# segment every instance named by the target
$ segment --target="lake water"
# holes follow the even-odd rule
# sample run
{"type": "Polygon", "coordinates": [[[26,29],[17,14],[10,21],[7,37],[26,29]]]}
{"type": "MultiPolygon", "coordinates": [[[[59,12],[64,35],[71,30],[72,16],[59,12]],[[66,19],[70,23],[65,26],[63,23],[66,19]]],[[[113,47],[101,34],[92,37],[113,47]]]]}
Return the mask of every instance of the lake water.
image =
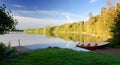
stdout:
{"type": "Polygon", "coordinates": [[[20,45],[23,46],[24,46],[33,50],[41,48],[53,47],[68,48],[75,50],[82,51],[90,51],[82,48],[75,47],[77,46],[75,45],[79,42],[72,40],[67,40],[63,38],[62,40],[62,38],[54,37],[49,37],[44,35],[36,34],[27,34],[20,32],[17,33],[13,33],[9,34],[0,35],[0,42],[5,42],[3,43],[8,44],[10,41],[12,47],[13,46],[18,46],[19,44],[18,45],[18,40],[20,40],[20,45]]]}
{"type": "MultiPolygon", "coordinates": [[[[85,44],[85,43],[100,42],[104,42],[105,40],[104,38],[96,37],[89,36],[81,34],[77,34],[76,32],[76,34],[66,33],[56,33],[52,34],[48,33],[44,34],[39,34],[35,33],[29,34],[21,32],[13,32],[9,34],[0,35],[0,42],[2,42],[6,44],[8,44],[10,41],[12,47],[13,46],[19,46],[19,44],[18,40],[20,40],[20,45],[23,46],[24,46],[33,50],[41,48],[56,47],[65,48],[69,48],[74,50],[83,51],[87,51],[89,50],[77,47],[76,46],[79,42],[82,43],[84,43],[85,46],[89,44],[85,44]]],[[[94,45],[93,43],[92,45],[94,45]]]]}

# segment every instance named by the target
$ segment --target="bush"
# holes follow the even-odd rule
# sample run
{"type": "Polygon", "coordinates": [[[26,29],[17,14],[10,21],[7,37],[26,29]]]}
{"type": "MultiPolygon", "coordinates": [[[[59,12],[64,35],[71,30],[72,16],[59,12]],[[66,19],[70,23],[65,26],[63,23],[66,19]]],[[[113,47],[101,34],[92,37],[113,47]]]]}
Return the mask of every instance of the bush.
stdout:
{"type": "Polygon", "coordinates": [[[9,46],[11,45],[6,46],[2,43],[0,43],[0,61],[6,60],[11,57],[12,57],[14,53],[14,49],[9,46]]]}

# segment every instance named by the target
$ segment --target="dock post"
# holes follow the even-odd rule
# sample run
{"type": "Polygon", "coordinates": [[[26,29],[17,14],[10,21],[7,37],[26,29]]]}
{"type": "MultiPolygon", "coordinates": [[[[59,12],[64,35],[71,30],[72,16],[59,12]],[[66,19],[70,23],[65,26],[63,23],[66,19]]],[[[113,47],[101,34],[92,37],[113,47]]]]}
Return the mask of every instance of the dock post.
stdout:
{"type": "Polygon", "coordinates": [[[20,39],[18,39],[18,43],[20,47],[21,46],[20,43],[20,39]]]}
{"type": "Polygon", "coordinates": [[[8,46],[11,47],[11,41],[9,41],[8,46]]]}

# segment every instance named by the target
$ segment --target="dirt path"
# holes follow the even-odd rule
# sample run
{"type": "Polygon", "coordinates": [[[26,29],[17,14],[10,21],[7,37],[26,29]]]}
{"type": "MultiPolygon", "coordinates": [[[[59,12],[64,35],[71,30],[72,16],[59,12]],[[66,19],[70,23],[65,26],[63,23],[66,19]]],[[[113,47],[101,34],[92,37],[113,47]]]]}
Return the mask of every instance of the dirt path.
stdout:
{"type": "Polygon", "coordinates": [[[107,47],[108,48],[94,50],[94,52],[106,54],[111,54],[116,55],[120,55],[120,47],[119,49],[107,47]]]}

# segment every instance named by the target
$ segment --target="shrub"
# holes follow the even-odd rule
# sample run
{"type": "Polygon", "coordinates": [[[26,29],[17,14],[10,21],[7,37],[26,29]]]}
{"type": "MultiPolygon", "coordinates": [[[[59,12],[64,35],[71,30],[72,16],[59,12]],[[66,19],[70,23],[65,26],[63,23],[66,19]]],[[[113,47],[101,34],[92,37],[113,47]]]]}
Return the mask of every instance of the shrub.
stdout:
{"type": "Polygon", "coordinates": [[[14,49],[9,46],[11,45],[6,46],[5,44],[1,43],[0,44],[0,61],[6,60],[11,57],[12,57],[14,53],[14,49]]]}

